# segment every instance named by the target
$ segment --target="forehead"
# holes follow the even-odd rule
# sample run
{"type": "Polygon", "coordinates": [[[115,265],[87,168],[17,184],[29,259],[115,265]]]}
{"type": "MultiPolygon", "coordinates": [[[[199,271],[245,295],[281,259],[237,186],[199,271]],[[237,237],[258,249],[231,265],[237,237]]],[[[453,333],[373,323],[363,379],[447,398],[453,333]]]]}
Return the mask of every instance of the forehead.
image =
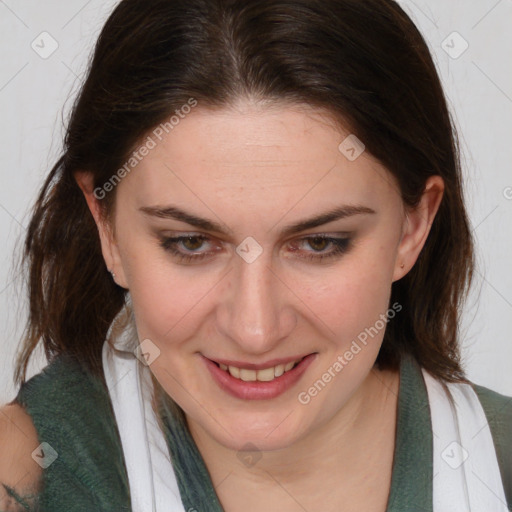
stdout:
{"type": "Polygon", "coordinates": [[[148,133],[142,143],[151,148],[123,183],[136,197],[136,203],[165,204],[170,199],[196,196],[196,200],[202,196],[257,206],[289,205],[309,195],[300,202],[305,204],[323,197],[324,201],[340,199],[340,194],[348,200],[363,201],[396,193],[396,186],[389,172],[364,150],[355,160],[348,158],[342,143],[351,135],[350,131],[340,126],[325,111],[302,105],[262,105],[247,102],[228,108],[214,109],[197,106],[187,114],[173,118],[173,124],[163,124],[148,133]],[[275,202],[270,205],[269,198],[274,197],[275,202]]]}

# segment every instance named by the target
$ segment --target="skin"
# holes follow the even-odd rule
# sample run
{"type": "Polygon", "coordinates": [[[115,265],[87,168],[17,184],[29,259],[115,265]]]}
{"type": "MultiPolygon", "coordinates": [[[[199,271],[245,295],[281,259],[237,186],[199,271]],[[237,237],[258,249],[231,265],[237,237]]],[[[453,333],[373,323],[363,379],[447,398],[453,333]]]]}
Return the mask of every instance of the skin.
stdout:
{"type": "Polygon", "coordinates": [[[116,210],[112,226],[102,219],[88,172],[75,174],[97,224],[106,266],[114,271],[117,284],[130,290],[140,340],[150,339],[161,352],[149,368],[162,387],[185,411],[189,427],[209,470],[225,510],[319,510],[338,510],[341,502],[346,510],[385,510],[392,470],[399,376],[373,367],[384,336],[384,328],[305,406],[297,396],[314,384],[351,345],[353,340],[388,310],[392,283],[411,270],[426,239],[443,194],[443,182],[439,176],[430,177],[417,210],[406,211],[394,177],[366,151],[351,162],[337,147],[351,132],[336,125],[326,113],[302,105],[263,104],[241,99],[234,107],[214,110],[197,106],[116,186],[116,210]],[[207,370],[201,356],[257,363],[316,352],[316,357],[297,384],[276,399],[246,400],[232,397],[218,387],[207,370]],[[364,205],[376,213],[352,215],[287,237],[280,234],[281,228],[343,205],[364,205]],[[221,225],[228,233],[199,229],[181,221],[152,217],[140,211],[140,207],[173,205],[221,225]],[[177,247],[184,253],[207,253],[207,257],[195,263],[182,262],[159,245],[159,236],[205,235],[209,240],[177,247]],[[333,245],[319,245],[304,238],[322,234],[352,239],[345,254],[321,261],[305,258],[332,251],[333,245]],[[247,236],[253,237],[264,251],[250,264],[234,251],[247,236]],[[254,465],[245,465],[237,455],[248,442],[255,446],[261,456],[254,465]]]}
{"type": "MultiPolygon", "coordinates": [[[[27,497],[40,491],[41,487],[42,470],[40,466],[34,462],[32,454],[40,444],[36,430],[29,415],[19,404],[9,404],[0,408],[0,483],[17,490],[22,496],[27,497]]],[[[0,484],[0,511],[17,511],[22,510],[8,494],[4,487],[0,484]]]]}

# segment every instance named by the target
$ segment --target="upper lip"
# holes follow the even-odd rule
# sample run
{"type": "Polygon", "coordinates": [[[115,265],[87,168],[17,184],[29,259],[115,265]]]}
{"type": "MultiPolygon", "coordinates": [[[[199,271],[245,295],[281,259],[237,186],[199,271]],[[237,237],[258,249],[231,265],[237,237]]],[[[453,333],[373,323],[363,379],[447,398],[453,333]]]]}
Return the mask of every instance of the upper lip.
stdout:
{"type": "Polygon", "coordinates": [[[290,362],[294,362],[299,361],[310,354],[301,355],[283,358],[278,358],[274,359],[261,363],[253,363],[217,358],[207,358],[212,361],[219,364],[223,364],[227,366],[231,366],[239,368],[257,370],[264,369],[276,366],[282,364],[284,365],[290,362]]]}

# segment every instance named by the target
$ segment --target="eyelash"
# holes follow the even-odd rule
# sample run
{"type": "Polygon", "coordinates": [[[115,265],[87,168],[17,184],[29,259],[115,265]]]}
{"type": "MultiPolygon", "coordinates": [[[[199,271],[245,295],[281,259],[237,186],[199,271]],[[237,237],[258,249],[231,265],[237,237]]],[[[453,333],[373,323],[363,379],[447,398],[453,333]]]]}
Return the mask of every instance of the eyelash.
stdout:
{"type": "MultiPolygon", "coordinates": [[[[178,250],[176,246],[180,243],[187,240],[209,241],[209,237],[202,235],[188,235],[177,237],[166,237],[160,238],[160,245],[165,251],[169,252],[181,262],[185,263],[198,262],[210,256],[212,252],[206,252],[198,254],[188,254],[178,250]]],[[[351,242],[350,238],[342,238],[330,237],[323,235],[315,235],[313,236],[303,237],[298,241],[308,241],[317,240],[324,241],[333,246],[333,249],[327,253],[323,253],[311,254],[307,256],[299,256],[304,260],[321,262],[335,258],[340,257],[347,252],[351,246],[351,242]]]]}

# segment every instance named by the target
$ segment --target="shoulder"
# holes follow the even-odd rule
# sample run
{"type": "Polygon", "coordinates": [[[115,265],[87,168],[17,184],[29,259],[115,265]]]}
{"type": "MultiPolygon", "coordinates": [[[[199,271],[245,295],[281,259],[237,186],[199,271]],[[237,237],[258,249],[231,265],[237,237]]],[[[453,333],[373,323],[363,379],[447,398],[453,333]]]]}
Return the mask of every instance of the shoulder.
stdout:
{"type": "MultiPolygon", "coordinates": [[[[16,401],[23,403],[27,402],[33,397],[40,399],[47,397],[49,402],[54,402],[51,398],[55,395],[65,395],[69,393],[66,391],[73,392],[83,389],[84,394],[90,393],[93,389],[97,395],[102,392],[100,379],[92,374],[86,366],[69,356],[62,355],[55,358],[37,374],[24,383],[20,389],[16,401]]],[[[54,403],[55,407],[59,407],[59,403],[54,403]]]]}
{"type": "Polygon", "coordinates": [[[501,434],[507,434],[512,445],[512,396],[503,395],[486,387],[472,383],[472,387],[476,393],[489,421],[491,428],[499,430],[501,434]]]}
{"type": "Polygon", "coordinates": [[[512,397],[501,394],[486,387],[475,384],[471,384],[478,397],[486,416],[491,431],[502,478],[505,493],[509,508],[512,510],[512,461],[511,457],[512,453],[512,397]]]}
{"type": "Polygon", "coordinates": [[[23,384],[16,397],[16,402],[25,409],[35,427],[42,442],[52,440],[63,448],[79,442],[82,438],[81,434],[94,431],[98,436],[102,435],[107,427],[116,426],[107,389],[100,378],[94,374],[85,366],[69,356],[60,356],[56,358],[39,373],[23,384]]]}
{"type": "Polygon", "coordinates": [[[22,495],[34,494],[39,490],[42,473],[41,466],[36,463],[35,457],[38,453],[39,442],[37,432],[29,414],[18,404],[11,404],[0,407],[0,510],[11,510],[14,503],[7,491],[6,487],[13,489],[17,494],[22,495]]]}
{"type": "Polygon", "coordinates": [[[85,365],[68,356],[58,356],[39,373],[23,384],[18,393],[16,401],[32,423],[43,450],[44,486],[42,500],[47,510],[128,510],[129,500],[128,484],[123,454],[116,421],[108,391],[101,377],[91,372],[85,365]]]}
{"type": "Polygon", "coordinates": [[[70,399],[76,400],[78,391],[85,394],[89,400],[94,396],[90,389],[90,378],[73,362],[64,358],[59,358],[22,385],[15,399],[10,403],[0,407],[0,483],[17,490],[26,487],[30,487],[40,478],[43,468],[48,461],[49,450],[43,450],[49,445],[45,441],[51,437],[51,432],[55,432],[55,437],[59,435],[57,425],[64,425],[67,417],[72,416],[74,408],[70,399]]]}
{"type": "Polygon", "coordinates": [[[113,421],[113,415],[108,391],[101,378],[93,373],[83,364],[71,357],[62,355],[57,357],[37,374],[23,384],[17,394],[16,401],[29,414],[42,441],[49,439],[66,439],[72,430],[77,434],[89,428],[94,429],[113,421]]]}

